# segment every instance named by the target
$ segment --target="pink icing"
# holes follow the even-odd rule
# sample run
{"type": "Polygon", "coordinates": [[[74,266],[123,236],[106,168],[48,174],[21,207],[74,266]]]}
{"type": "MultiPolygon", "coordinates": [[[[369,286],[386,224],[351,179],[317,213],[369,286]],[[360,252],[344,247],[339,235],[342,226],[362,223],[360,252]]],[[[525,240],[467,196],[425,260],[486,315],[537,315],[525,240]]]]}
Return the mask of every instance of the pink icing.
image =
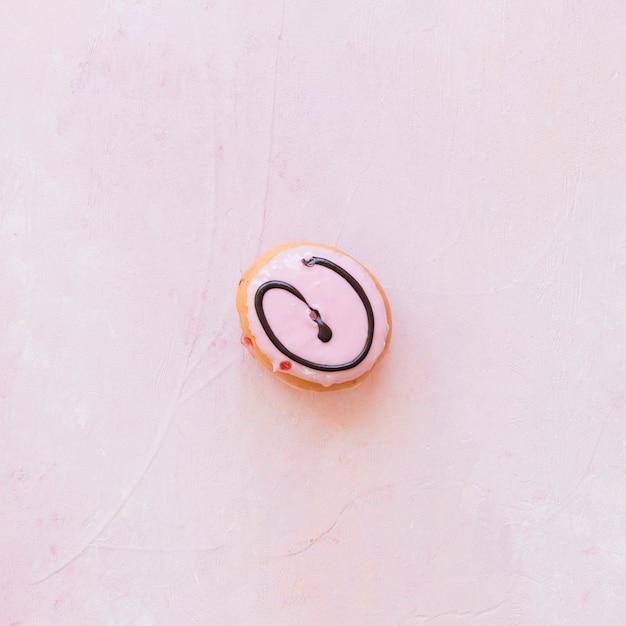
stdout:
{"type": "Polygon", "coordinates": [[[250,327],[258,348],[270,359],[274,371],[289,371],[290,375],[327,386],[356,379],[370,369],[384,350],[389,327],[384,300],[368,272],[356,261],[347,255],[313,244],[304,244],[281,252],[264,265],[249,283],[247,295],[248,316],[250,327]],[[321,317],[333,332],[332,338],[327,344],[318,340],[316,323],[312,320],[309,307],[295,296],[281,289],[272,289],[264,296],[263,307],[267,320],[273,331],[287,349],[308,361],[332,365],[348,362],[360,353],[365,343],[368,329],[366,312],[356,291],[338,274],[320,265],[307,267],[301,262],[314,256],[323,257],[345,269],[360,283],[370,301],[374,315],[374,334],[371,348],[364,360],[352,369],[335,372],[318,371],[290,360],[270,341],[260,322],[255,309],[254,299],[258,288],[267,281],[278,280],[291,284],[304,296],[310,306],[319,311],[321,317]],[[289,362],[292,366],[288,369],[284,362],[289,362]]]}

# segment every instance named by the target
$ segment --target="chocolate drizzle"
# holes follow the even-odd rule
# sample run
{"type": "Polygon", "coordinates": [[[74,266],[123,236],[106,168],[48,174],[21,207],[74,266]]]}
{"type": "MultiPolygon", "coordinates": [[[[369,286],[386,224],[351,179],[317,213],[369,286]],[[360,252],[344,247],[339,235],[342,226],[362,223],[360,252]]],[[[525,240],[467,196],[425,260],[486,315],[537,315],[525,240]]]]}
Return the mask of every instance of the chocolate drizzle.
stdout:
{"type": "Polygon", "coordinates": [[[255,297],[255,308],[260,322],[269,339],[278,350],[290,359],[306,367],[320,371],[329,372],[335,372],[348,370],[357,366],[365,359],[371,348],[374,332],[374,316],[371,304],[363,288],[357,280],[343,268],[327,259],[319,257],[312,257],[308,259],[302,259],[302,263],[307,267],[320,265],[334,271],[350,284],[361,300],[366,312],[368,324],[368,331],[365,345],[359,354],[350,362],[334,365],[320,364],[309,361],[292,353],[276,336],[268,322],[263,307],[263,299],[266,293],[273,289],[282,289],[297,297],[309,307],[311,314],[311,318],[318,326],[318,339],[326,344],[332,339],[332,329],[323,321],[319,312],[308,304],[304,296],[292,285],[283,281],[275,280],[265,282],[257,290],[255,297]]]}

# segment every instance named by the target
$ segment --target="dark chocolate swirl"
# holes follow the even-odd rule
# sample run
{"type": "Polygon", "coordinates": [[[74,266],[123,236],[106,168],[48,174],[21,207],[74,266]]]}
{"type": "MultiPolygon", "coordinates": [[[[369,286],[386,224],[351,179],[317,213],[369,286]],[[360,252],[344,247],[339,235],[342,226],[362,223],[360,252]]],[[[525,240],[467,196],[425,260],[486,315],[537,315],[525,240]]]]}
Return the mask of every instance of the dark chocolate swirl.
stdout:
{"type": "Polygon", "coordinates": [[[353,276],[340,266],[327,259],[319,257],[312,257],[308,259],[302,259],[302,263],[307,267],[320,265],[333,271],[346,280],[358,295],[366,312],[368,324],[368,331],[366,341],[361,351],[355,358],[348,362],[334,365],[315,363],[298,356],[292,352],[278,339],[268,322],[263,307],[263,299],[266,293],[273,289],[282,289],[294,295],[308,306],[311,312],[311,318],[318,326],[318,339],[326,344],[332,339],[332,330],[322,319],[318,311],[310,306],[303,295],[291,284],[278,280],[267,281],[258,288],[255,297],[255,309],[260,322],[269,339],[280,352],[293,361],[311,369],[327,372],[335,372],[348,370],[357,366],[365,359],[371,348],[374,334],[374,316],[371,304],[362,286],[353,276]]]}

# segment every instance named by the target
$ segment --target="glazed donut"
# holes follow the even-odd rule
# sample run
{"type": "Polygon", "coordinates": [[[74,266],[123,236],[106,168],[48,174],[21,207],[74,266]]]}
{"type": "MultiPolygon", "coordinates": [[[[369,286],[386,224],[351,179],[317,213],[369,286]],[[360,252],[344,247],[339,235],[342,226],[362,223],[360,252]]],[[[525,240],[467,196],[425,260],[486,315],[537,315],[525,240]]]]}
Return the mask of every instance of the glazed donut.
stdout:
{"type": "Polygon", "coordinates": [[[236,301],[243,333],[241,340],[253,357],[282,380],[297,388],[315,391],[324,391],[351,388],[362,382],[385,353],[391,337],[391,314],[388,300],[379,282],[363,265],[337,248],[315,243],[290,243],[273,248],[258,258],[242,276],[237,290],[236,301]]]}

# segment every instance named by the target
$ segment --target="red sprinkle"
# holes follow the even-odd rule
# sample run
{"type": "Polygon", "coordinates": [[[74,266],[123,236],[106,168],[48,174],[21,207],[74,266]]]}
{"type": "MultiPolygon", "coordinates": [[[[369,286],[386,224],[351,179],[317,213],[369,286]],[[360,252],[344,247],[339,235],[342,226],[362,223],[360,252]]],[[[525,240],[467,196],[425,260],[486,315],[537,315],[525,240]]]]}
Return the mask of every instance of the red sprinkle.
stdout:
{"type": "Polygon", "coordinates": [[[292,366],[291,362],[287,361],[282,361],[279,366],[281,370],[285,371],[290,370],[292,366]]]}
{"type": "Polygon", "coordinates": [[[244,346],[248,347],[252,345],[252,341],[251,338],[245,335],[242,335],[241,338],[241,342],[244,346]]]}

